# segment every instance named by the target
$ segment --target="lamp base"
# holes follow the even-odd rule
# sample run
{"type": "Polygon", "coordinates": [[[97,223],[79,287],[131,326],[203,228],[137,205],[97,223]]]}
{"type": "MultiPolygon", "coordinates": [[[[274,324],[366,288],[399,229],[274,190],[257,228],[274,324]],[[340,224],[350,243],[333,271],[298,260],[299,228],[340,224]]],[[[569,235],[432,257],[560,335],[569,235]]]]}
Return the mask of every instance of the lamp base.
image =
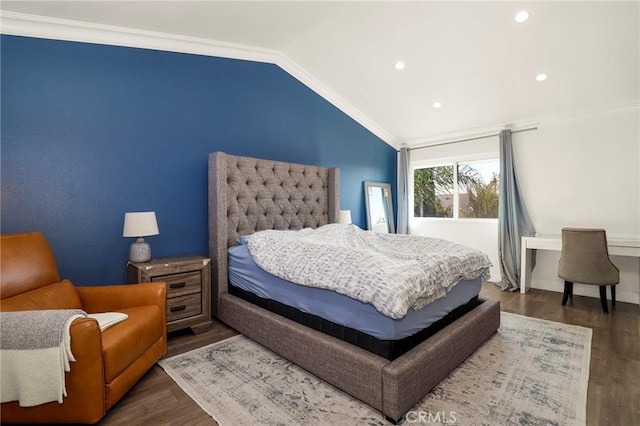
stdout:
{"type": "Polygon", "coordinates": [[[145,240],[141,237],[131,244],[129,254],[129,258],[131,262],[146,262],[151,260],[151,251],[150,244],[144,241],[145,240]]]}

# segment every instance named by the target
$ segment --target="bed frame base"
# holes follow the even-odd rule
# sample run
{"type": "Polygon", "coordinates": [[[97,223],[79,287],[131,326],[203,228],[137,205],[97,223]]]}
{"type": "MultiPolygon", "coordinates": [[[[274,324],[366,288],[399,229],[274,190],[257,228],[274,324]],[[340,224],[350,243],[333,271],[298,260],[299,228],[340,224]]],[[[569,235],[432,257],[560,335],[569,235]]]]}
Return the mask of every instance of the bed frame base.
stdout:
{"type": "Polygon", "coordinates": [[[221,295],[219,319],[243,334],[327,382],[339,388],[383,413],[390,422],[395,423],[434,387],[479,347],[498,329],[500,322],[500,306],[498,301],[485,300],[479,306],[394,361],[390,361],[350,344],[299,324],[243,300],[227,293],[221,295]]]}

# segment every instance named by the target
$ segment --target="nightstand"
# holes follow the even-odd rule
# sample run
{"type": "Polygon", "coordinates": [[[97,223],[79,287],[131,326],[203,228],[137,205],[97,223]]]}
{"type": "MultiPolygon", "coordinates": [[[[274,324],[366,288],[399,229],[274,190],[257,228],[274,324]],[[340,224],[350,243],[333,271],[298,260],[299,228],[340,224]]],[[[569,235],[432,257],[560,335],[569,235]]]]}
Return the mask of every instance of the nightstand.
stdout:
{"type": "Polygon", "coordinates": [[[208,330],[212,324],[210,292],[211,266],[210,259],[200,256],[187,256],[153,259],[148,262],[127,262],[127,283],[139,283],[161,281],[167,282],[167,332],[189,328],[196,334],[208,330]]]}

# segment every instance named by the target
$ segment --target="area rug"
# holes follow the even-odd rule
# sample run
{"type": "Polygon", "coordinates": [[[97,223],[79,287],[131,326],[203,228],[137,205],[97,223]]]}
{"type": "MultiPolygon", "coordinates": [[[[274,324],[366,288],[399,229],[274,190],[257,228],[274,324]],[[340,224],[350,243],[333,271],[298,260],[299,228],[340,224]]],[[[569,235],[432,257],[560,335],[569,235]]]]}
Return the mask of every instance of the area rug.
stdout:
{"type": "MultiPolygon", "coordinates": [[[[586,405],[592,333],[591,329],[521,316],[502,312],[499,331],[406,414],[400,424],[517,425],[584,425],[586,421],[586,405]]],[[[314,376],[242,335],[237,336],[161,361],[160,365],[175,382],[221,426],[234,425],[389,425],[382,414],[314,376]]]]}

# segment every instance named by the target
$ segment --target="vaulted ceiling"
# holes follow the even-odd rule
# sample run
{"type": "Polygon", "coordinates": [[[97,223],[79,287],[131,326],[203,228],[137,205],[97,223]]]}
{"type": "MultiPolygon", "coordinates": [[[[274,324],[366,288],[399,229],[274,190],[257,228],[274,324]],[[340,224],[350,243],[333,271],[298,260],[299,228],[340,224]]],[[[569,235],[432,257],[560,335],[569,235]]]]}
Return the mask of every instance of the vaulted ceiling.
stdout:
{"type": "Polygon", "coordinates": [[[450,137],[533,123],[544,120],[637,105],[640,99],[640,2],[399,2],[283,2],[97,1],[65,1],[25,2],[3,1],[1,7],[5,11],[141,30],[226,43],[229,47],[254,48],[264,52],[274,52],[308,77],[312,87],[393,146],[426,144],[450,137]],[[513,17],[521,10],[529,11],[529,19],[519,24],[513,17]],[[542,73],[549,75],[545,81],[537,81],[536,76],[542,73]],[[395,63],[404,62],[404,69],[396,70],[395,63]]]}

